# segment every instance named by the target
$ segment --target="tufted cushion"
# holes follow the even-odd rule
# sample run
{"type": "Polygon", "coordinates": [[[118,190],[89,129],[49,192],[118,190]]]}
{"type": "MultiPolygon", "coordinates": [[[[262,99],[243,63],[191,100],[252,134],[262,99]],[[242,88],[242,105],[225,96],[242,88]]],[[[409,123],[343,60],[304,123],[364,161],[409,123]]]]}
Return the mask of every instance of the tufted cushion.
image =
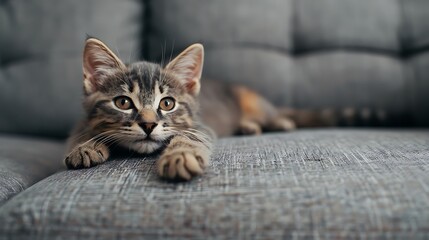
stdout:
{"type": "Polygon", "coordinates": [[[381,110],[402,118],[411,115],[419,125],[429,125],[429,111],[424,102],[429,102],[429,89],[426,83],[429,76],[422,66],[428,62],[421,56],[429,46],[429,37],[426,24],[429,20],[429,3],[424,0],[399,1],[383,0],[276,0],[260,1],[254,0],[220,1],[172,0],[149,1],[148,7],[151,13],[146,34],[150,40],[144,52],[148,59],[160,59],[164,42],[168,49],[163,53],[178,52],[193,42],[204,42],[206,50],[205,76],[221,80],[243,83],[259,91],[278,105],[284,105],[301,108],[332,108],[343,109],[349,107],[360,109],[368,108],[375,111],[381,110]]]}
{"type": "Polygon", "coordinates": [[[156,174],[155,158],[150,157],[142,159],[135,156],[125,159],[117,159],[90,169],[61,172],[51,176],[34,185],[5,204],[0,209],[0,235],[6,238],[23,239],[233,239],[337,239],[377,238],[424,239],[428,237],[429,207],[428,171],[429,167],[429,131],[348,131],[332,130],[298,131],[287,134],[276,134],[257,137],[230,138],[220,140],[216,146],[211,166],[205,176],[188,183],[171,183],[160,181],[156,174]]]}
{"type": "Polygon", "coordinates": [[[409,68],[409,74],[412,74],[412,82],[411,82],[413,109],[417,117],[418,125],[428,125],[429,123],[429,68],[429,52],[425,52],[427,53],[417,55],[410,59],[409,68]]]}
{"type": "Polygon", "coordinates": [[[167,1],[149,1],[150,5],[149,10],[152,18],[148,19],[150,27],[149,29],[152,48],[146,49],[148,51],[155,51],[148,54],[158,54],[160,49],[160,44],[164,43],[164,38],[169,43],[173,41],[177,42],[176,47],[180,49],[194,41],[204,41],[206,44],[219,47],[233,45],[259,45],[275,47],[281,49],[287,50],[292,48],[291,33],[292,10],[290,1],[284,1],[270,0],[266,1],[250,0],[241,0],[231,1],[225,0],[213,1],[181,0],[167,1]],[[271,30],[276,28],[276,32],[271,30]]]}
{"type": "Polygon", "coordinates": [[[402,33],[403,46],[405,53],[410,54],[415,54],[428,48],[429,44],[429,26],[427,23],[429,20],[429,1],[423,0],[400,0],[403,8],[403,20],[402,25],[403,35],[402,33]]]}
{"type": "Polygon", "coordinates": [[[84,41],[87,34],[101,38],[110,45],[126,60],[138,57],[140,24],[139,19],[142,11],[141,2],[134,0],[130,0],[118,2],[113,0],[106,1],[92,0],[86,2],[45,0],[35,1],[13,0],[0,1],[0,108],[2,112],[0,116],[0,132],[10,132],[64,137],[76,120],[80,117],[82,84],[81,56],[84,41]]]}
{"type": "Polygon", "coordinates": [[[383,51],[395,53],[399,52],[400,48],[399,29],[400,31],[400,7],[397,1],[387,0],[320,0],[316,1],[312,0],[294,0],[295,18],[294,26],[295,32],[295,43],[297,52],[344,48],[355,49],[360,49],[370,51],[383,51]]]}

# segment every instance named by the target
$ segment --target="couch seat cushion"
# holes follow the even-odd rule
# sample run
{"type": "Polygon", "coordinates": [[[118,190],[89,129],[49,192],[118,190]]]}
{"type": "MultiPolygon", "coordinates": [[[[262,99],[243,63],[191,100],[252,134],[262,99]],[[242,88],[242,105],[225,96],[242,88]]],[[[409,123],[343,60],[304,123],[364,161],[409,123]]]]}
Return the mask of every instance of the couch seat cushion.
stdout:
{"type": "Polygon", "coordinates": [[[26,137],[21,137],[9,135],[0,135],[0,206],[7,200],[36,182],[56,172],[63,168],[61,161],[64,150],[64,143],[50,140],[26,137]]]}
{"type": "Polygon", "coordinates": [[[173,183],[162,181],[156,175],[154,157],[143,158],[133,155],[111,161],[91,169],[64,171],[53,175],[34,185],[5,204],[0,209],[0,235],[24,239],[74,239],[78,238],[117,239],[194,238],[201,239],[214,238],[241,239],[260,238],[267,239],[305,237],[324,238],[368,238],[393,236],[403,239],[410,237],[424,238],[428,234],[429,210],[429,130],[302,130],[290,133],[273,134],[256,137],[226,138],[218,141],[210,168],[204,176],[187,183],[173,183]]]}

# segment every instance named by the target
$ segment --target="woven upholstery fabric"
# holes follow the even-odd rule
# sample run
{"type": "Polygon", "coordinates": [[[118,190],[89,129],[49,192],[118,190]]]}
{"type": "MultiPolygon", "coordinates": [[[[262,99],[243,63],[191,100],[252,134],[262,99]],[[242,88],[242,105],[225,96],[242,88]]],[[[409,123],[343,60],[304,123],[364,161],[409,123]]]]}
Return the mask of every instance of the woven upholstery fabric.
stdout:
{"type": "Polygon", "coordinates": [[[61,159],[63,155],[64,147],[63,143],[50,140],[15,136],[9,135],[0,135],[0,206],[9,199],[18,193],[24,190],[36,182],[64,168],[61,162],[61,159]]]}
{"type": "Polygon", "coordinates": [[[167,59],[171,52],[177,53],[194,42],[202,42],[206,47],[205,76],[218,80],[244,84],[258,91],[277,105],[300,108],[321,109],[327,108],[342,109],[350,107],[360,109],[380,110],[392,115],[412,118],[416,124],[429,126],[428,94],[427,72],[419,68],[423,64],[427,64],[427,58],[421,61],[429,46],[429,1],[421,0],[274,0],[261,1],[257,0],[216,1],[206,0],[201,1],[189,0],[158,0],[149,2],[146,22],[149,26],[145,35],[150,39],[144,51],[147,58],[153,60],[167,59]]]}
{"type": "Polygon", "coordinates": [[[87,34],[101,39],[111,46],[113,50],[127,61],[137,58],[140,41],[139,35],[141,26],[139,19],[143,11],[142,4],[138,0],[114,1],[89,0],[84,2],[71,1],[39,0],[35,1],[15,0],[1,0],[0,5],[0,108],[2,112],[0,116],[0,132],[28,134],[61,137],[66,136],[75,122],[81,115],[82,83],[83,79],[82,66],[82,55],[84,43],[87,34]]]}
{"type": "Polygon", "coordinates": [[[154,158],[138,158],[131,156],[124,160],[116,159],[91,169],[60,172],[41,181],[20,194],[0,208],[0,236],[22,239],[57,239],[61,238],[124,239],[158,238],[173,239],[185,238],[206,239],[212,238],[245,239],[255,238],[268,239],[305,237],[324,238],[362,238],[375,237],[404,239],[429,237],[428,223],[429,219],[429,131],[347,130],[313,130],[263,136],[221,139],[217,144],[210,167],[205,175],[188,183],[172,183],[161,181],[156,175],[154,158]]]}

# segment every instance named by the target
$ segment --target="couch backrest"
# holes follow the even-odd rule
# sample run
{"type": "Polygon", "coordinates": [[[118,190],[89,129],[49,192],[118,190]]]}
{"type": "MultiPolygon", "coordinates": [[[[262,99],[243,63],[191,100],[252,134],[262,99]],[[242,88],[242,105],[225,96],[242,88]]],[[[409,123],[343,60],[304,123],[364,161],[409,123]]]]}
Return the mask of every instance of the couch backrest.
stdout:
{"type": "Polygon", "coordinates": [[[126,61],[132,61],[140,57],[142,49],[145,59],[160,61],[162,49],[166,58],[177,53],[193,42],[203,42],[206,48],[205,76],[226,81],[240,82],[256,89],[278,105],[305,108],[368,108],[401,115],[412,115],[420,125],[429,125],[429,20],[429,0],[198,0],[127,0],[123,1],[105,0],[72,1],[40,0],[35,1],[13,0],[0,0],[0,132],[62,137],[66,136],[75,122],[81,117],[81,98],[82,90],[81,55],[86,34],[100,38],[113,48],[126,61]]]}
{"type": "Polygon", "coordinates": [[[206,47],[205,76],[216,79],[244,83],[258,90],[278,105],[290,106],[300,108],[332,108],[341,109],[349,107],[360,109],[380,110],[396,116],[411,116],[419,125],[429,125],[429,12],[429,1],[424,0],[227,0],[148,0],[147,8],[150,14],[146,20],[146,36],[150,39],[145,48],[145,57],[149,59],[161,59],[161,48],[167,45],[166,55],[168,59],[173,45],[175,54],[193,42],[202,42],[206,47]]]}
{"type": "Polygon", "coordinates": [[[50,0],[1,0],[0,5],[0,132],[30,134],[61,137],[66,136],[73,125],[81,116],[82,72],[81,62],[83,45],[87,34],[98,37],[110,45],[126,60],[139,58],[141,15],[143,11],[140,1],[134,0],[117,1],[113,0],[64,1],[50,0]]]}

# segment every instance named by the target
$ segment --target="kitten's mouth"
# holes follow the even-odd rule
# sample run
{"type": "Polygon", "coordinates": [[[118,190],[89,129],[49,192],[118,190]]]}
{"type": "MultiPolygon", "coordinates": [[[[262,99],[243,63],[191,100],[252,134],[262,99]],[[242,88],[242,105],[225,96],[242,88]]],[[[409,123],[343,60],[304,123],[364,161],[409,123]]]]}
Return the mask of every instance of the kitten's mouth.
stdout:
{"type": "Polygon", "coordinates": [[[142,137],[138,139],[134,139],[131,143],[126,143],[125,146],[130,148],[140,153],[152,153],[158,150],[163,146],[162,141],[156,140],[152,137],[142,137]]]}
{"type": "Polygon", "coordinates": [[[134,142],[158,142],[158,141],[154,139],[150,136],[145,136],[147,137],[141,138],[134,140],[134,142]]]}

